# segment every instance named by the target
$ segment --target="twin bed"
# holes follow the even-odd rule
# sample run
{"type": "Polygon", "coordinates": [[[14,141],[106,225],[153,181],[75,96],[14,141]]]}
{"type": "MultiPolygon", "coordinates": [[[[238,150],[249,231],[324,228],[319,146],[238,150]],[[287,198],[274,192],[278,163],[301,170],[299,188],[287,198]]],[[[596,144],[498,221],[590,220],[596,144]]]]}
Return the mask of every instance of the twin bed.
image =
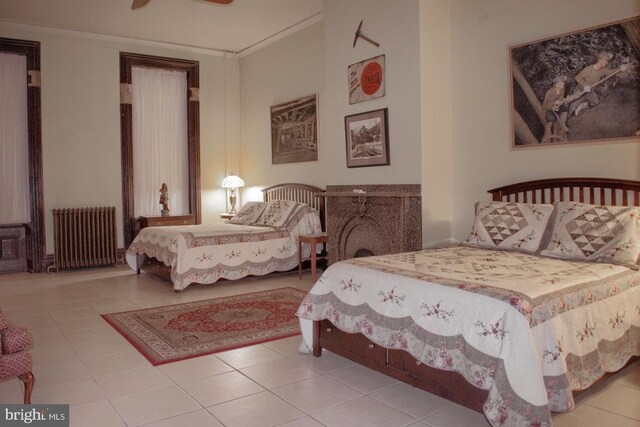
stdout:
{"type": "MultiPolygon", "coordinates": [[[[637,268],[640,245],[640,182],[600,179],[569,178],[526,182],[491,190],[493,202],[478,203],[472,232],[466,244],[408,253],[350,259],[329,266],[298,309],[304,343],[318,357],[325,348],[398,379],[484,413],[492,425],[551,425],[551,411],[566,412],[574,407],[573,395],[587,388],[606,373],[615,372],[640,355],[640,273],[637,268]]],[[[295,221],[269,228],[266,224],[226,224],[220,231],[174,226],[167,235],[160,228],[142,230],[127,252],[132,268],[140,268],[140,259],[154,257],[169,265],[175,290],[184,289],[190,282],[211,283],[222,277],[230,279],[294,268],[297,264],[297,235],[319,231],[323,197],[315,197],[322,189],[295,184],[265,189],[265,202],[283,199],[303,202],[307,208],[296,205],[295,221]],[[187,248],[188,255],[177,252],[178,247],[187,248]]]]}
{"type": "Polygon", "coordinates": [[[128,264],[137,271],[143,270],[172,282],[175,291],[182,291],[192,283],[211,284],[222,278],[232,280],[252,275],[263,275],[277,271],[288,271],[298,266],[298,235],[303,234],[313,234],[321,231],[324,215],[324,199],[315,196],[324,189],[302,184],[281,184],[263,189],[263,202],[248,202],[233,219],[224,224],[151,227],[142,229],[127,250],[126,256],[128,264]]]}

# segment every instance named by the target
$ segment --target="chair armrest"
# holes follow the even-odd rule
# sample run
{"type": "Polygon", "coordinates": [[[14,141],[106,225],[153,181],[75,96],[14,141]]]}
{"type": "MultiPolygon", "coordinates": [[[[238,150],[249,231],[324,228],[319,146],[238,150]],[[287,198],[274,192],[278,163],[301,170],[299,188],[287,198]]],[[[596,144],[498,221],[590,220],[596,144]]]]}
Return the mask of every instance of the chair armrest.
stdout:
{"type": "Polygon", "coordinates": [[[0,335],[2,354],[11,354],[26,350],[32,345],[32,337],[26,328],[11,327],[2,331],[0,335]]]}

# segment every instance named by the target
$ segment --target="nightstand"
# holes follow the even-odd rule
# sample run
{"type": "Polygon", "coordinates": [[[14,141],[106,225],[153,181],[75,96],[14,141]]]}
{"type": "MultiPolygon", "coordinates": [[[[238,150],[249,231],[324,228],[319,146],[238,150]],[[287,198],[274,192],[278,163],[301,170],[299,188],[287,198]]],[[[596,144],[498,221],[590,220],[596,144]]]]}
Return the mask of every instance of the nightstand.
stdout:
{"type": "Polygon", "coordinates": [[[186,215],[164,216],[153,217],[149,217],[141,216],[139,218],[140,230],[147,227],[166,226],[189,225],[196,225],[196,216],[192,214],[186,215]]]}
{"type": "Polygon", "coordinates": [[[298,240],[299,273],[299,278],[302,279],[302,264],[303,260],[302,255],[302,244],[306,243],[310,245],[311,254],[310,255],[311,265],[312,279],[315,284],[316,280],[316,270],[317,260],[326,259],[326,256],[317,256],[317,245],[319,244],[326,245],[327,239],[327,233],[317,233],[319,234],[299,235],[298,240]]]}
{"type": "Polygon", "coordinates": [[[220,218],[228,219],[232,219],[235,215],[235,213],[221,213],[220,216],[220,218]]]}

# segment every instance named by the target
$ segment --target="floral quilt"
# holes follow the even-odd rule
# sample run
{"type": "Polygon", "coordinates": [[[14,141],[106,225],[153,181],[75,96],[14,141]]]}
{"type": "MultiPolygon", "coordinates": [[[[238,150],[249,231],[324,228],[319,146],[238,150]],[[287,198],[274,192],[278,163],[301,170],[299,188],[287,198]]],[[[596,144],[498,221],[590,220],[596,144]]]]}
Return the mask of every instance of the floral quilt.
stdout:
{"type": "Polygon", "coordinates": [[[618,265],[554,259],[514,252],[481,249],[463,246],[348,260],[329,266],[298,309],[304,342],[312,348],[312,321],[327,319],[343,331],[362,334],[381,346],[408,351],[415,358],[431,367],[459,372],[472,384],[490,392],[483,409],[487,418],[493,426],[551,425],[550,411],[564,412],[575,407],[571,391],[587,388],[605,373],[618,370],[634,355],[640,355],[640,272],[618,265]]]}
{"type": "Polygon", "coordinates": [[[262,275],[277,271],[286,271],[298,266],[298,235],[320,233],[320,222],[318,212],[304,205],[299,207],[286,226],[277,228],[263,226],[228,224],[152,227],[142,229],[127,250],[126,259],[131,269],[137,269],[136,262],[137,255],[144,255],[158,259],[171,268],[171,279],[176,290],[183,290],[191,283],[210,284],[221,278],[233,280],[250,275],[262,275]]]}

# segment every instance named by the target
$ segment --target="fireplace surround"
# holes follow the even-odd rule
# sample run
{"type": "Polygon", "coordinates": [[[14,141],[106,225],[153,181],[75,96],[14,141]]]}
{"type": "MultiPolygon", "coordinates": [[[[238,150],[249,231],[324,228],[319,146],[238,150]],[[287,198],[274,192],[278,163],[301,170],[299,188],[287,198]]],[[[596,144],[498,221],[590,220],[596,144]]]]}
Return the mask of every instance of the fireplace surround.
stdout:
{"type": "Polygon", "coordinates": [[[420,250],[422,245],[421,214],[421,192],[419,183],[409,185],[328,185],[326,192],[322,194],[327,199],[327,247],[329,264],[342,260],[362,256],[379,255],[409,251],[420,250]]]}

